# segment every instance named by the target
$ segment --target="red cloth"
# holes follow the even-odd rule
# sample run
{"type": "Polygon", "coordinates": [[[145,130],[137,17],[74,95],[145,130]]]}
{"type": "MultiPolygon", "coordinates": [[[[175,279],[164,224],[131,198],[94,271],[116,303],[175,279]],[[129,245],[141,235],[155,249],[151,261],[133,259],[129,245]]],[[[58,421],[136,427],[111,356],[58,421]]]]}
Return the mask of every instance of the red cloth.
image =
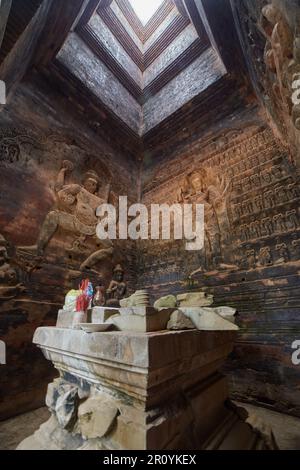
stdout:
{"type": "Polygon", "coordinates": [[[83,293],[78,296],[76,300],[76,312],[84,312],[88,309],[90,304],[91,298],[87,293],[88,286],[90,281],[87,279],[88,280],[83,280],[80,286],[80,289],[83,293]]]}

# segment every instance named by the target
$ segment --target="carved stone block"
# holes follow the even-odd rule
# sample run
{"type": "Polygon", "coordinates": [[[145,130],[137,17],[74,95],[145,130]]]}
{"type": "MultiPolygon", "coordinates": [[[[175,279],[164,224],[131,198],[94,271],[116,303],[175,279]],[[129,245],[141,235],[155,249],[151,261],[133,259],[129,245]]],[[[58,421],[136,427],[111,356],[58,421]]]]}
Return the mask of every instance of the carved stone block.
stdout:
{"type": "Polygon", "coordinates": [[[83,332],[42,327],[35,332],[34,341],[55,366],[69,372],[70,381],[81,383],[82,379],[91,384],[90,396],[79,405],[77,421],[74,426],[74,432],[65,432],[54,416],[33,435],[21,443],[17,449],[87,449],[152,450],[193,448],[240,449],[251,447],[250,442],[259,443],[260,448],[273,447],[260,434],[254,433],[228,401],[228,389],[226,379],[218,373],[218,369],[232,350],[235,332],[231,331],[208,332],[190,331],[161,332],[152,334],[118,333],[96,333],[97,337],[86,336],[83,332]],[[231,419],[237,425],[226,431],[223,424],[231,419]]]}

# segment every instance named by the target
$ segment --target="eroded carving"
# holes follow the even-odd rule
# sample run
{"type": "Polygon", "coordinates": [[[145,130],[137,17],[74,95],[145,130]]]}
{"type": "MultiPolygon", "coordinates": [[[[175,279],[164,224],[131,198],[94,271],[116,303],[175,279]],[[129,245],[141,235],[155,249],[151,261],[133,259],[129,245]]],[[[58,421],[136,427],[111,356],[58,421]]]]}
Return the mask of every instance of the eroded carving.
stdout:
{"type": "Polygon", "coordinates": [[[246,255],[247,263],[247,267],[251,269],[255,269],[256,265],[256,254],[254,249],[250,249],[252,250],[247,250],[246,255]]]}
{"type": "Polygon", "coordinates": [[[274,229],[275,233],[281,233],[286,231],[286,226],[283,214],[279,213],[281,214],[278,214],[273,217],[274,229]]]}
{"type": "Polygon", "coordinates": [[[260,211],[264,209],[264,201],[262,196],[260,195],[254,198],[256,199],[254,200],[257,211],[260,211]]]}
{"type": "Polygon", "coordinates": [[[281,263],[288,262],[290,259],[289,251],[287,245],[284,243],[280,243],[282,244],[277,244],[275,250],[276,248],[276,250],[278,257],[277,263],[281,263]]]}
{"type": "Polygon", "coordinates": [[[285,215],[287,223],[287,227],[290,229],[297,229],[299,225],[299,220],[296,209],[292,209],[292,210],[286,212],[286,215],[285,215]]]}
{"type": "Polygon", "coordinates": [[[0,132],[0,163],[4,165],[4,166],[8,166],[16,164],[26,165],[30,162],[30,157],[29,153],[23,150],[28,146],[31,148],[33,147],[38,149],[42,149],[42,143],[39,142],[34,138],[28,134],[27,134],[26,130],[20,129],[9,128],[7,129],[2,129],[0,132]]]}
{"type": "Polygon", "coordinates": [[[228,214],[228,199],[230,195],[231,183],[226,182],[225,178],[216,178],[209,172],[202,168],[194,171],[187,175],[178,197],[179,202],[193,204],[203,204],[205,212],[205,247],[206,265],[220,266],[223,262],[222,243],[226,243],[230,228],[230,224],[228,214]]]}
{"type": "Polygon", "coordinates": [[[272,224],[272,220],[270,217],[266,217],[268,218],[265,218],[261,221],[262,233],[265,236],[270,236],[273,234],[274,230],[273,223],[272,224]]]}
{"type": "Polygon", "coordinates": [[[106,305],[112,307],[120,307],[120,301],[125,297],[127,286],[126,282],[124,280],[124,271],[121,265],[117,265],[113,271],[113,278],[106,292],[106,305]]]}
{"type": "Polygon", "coordinates": [[[264,194],[264,200],[267,208],[271,208],[276,206],[276,203],[274,194],[272,190],[270,190],[265,193],[264,194]]]}
{"type": "Polygon", "coordinates": [[[258,256],[258,261],[261,266],[269,266],[273,264],[273,259],[270,247],[264,247],[260,249],[258,256]]]}
{"type": "Polygon", "coordinates": [[[7,250],[7,243],[4,237],[0,233],[0,300],[8,300],[14,298],[16,295],[24,290],[24,286],[20,283],[18,283],[17,274],[15,270],[11,266],[9,262],[9,258],[7,250]]]}
{"type": "MultiPolygon", "coordinates": [[[[65,185],[65,177],[74,170],[73,165],[70,161],[64,161],[54,186],[56,198],[56,205],[54,209],[49,212],[41,228],[39,236],[36,245],[29,247],[20,247],[20,250],[34,253],[40,256],[42,256],[51,239],[59,228],[77,235],[77,238],[73,244],[72,250],[80,251],[86,240],[90,237],[96,239],[96,228],[98,221],[96,214],[97,208],[102,204],[108,202],[110,194],[110,184],[108,187],[105,199],[98,195],[98,191],[100,183],[100,179],[97,173],[93,170],[86,172],[83,178],[82,185],[78,184],[69,184],[65,185]]],[[[91,268],[100,261],[107,258],[113,254],[113,245],[110,239],[102,242],[101,248],[90,255],[81,265],[81,269],[91,268]]]]}

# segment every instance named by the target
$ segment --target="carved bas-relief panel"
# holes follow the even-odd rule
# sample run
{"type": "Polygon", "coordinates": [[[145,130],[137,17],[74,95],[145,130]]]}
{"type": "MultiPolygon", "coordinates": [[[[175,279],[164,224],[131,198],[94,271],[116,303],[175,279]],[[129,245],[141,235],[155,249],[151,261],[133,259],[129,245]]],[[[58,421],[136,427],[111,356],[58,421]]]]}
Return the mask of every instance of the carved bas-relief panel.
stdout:
{"type": "Polygon", "coordinates": [[[224,257],[222,247],[224,244],[228,243],[228,237],[230,228],[228,214],[228,200],[231,188],[231,181],[227,182],[224,177],[216,177],[212,171],[208,171],[203,167],[193,171],[185,178],[184,185],[180,191],[179,202],[186,204],[203,204],[205,213],[205,267],[212,266],[223,268],[229,267],[222,262],[224,257]]]}
{"type": "Polygon", "coordinates": [[[19,293],[23,291],[24,287],[21,283],[18,283],[17,274],[15,269],[11,266],[9,257],[8,252],[8,246],[7,242],[4,237],[0,233],[0,301],[9,300],[15,298],[19,293]]]}
{"type": "Polygon", "coordinates": [[[260,120],[256,115],[252,123],[240,129],[225,130],[204,145],[201,139],[188,148],[173,152],[167,161],[158,163],[151,168],[151,178],[145,185],[144,199],[146,203],[173,203],[177,201],[193,203],[203,203],[205,207],[205,245],[203,251],[187,252],[182,241],[141,242],[137,264],[139,287],[151,289],[154,297],[203,288],[214,295],[216,305],[229,305],[239,311],[238,322],[241,329],[236,348],[226,370],[232,377],[231,391],[234,397],[258,400],[275,409],[290,411],[300,416],[300,400],[293,395],[292,389],[299,381],[299,372],[291,363],[290,346],[299,325],[299,313],[300,304],[298,271],[300,254],[299,245],[300,241],[299,182],[297,168],[291,161],[286,148],[260,120]],[[245,373],[245,361],[249,366],[250,372],[245,373]],[[261,382],[262,374],[267,377],[266,382],[261,382]]]}
{"type": "MultiPolygon", "coordinates": [[[[282,154],[266,157],[263,153],[259,158],[259,163],[257,167],[247,169],[245,173],[235,174],[231,202],[233,209],[232,230],[239,245],[242,249],[246,246],[247,250],[264,259],[262,265],[276,263],[284,261],[277,248],[280,244],[284,243],[286,252],[291,254],[284,256],[285,261],[290,258],[296,259],[292,243],[299,230],[299,182],[294,168],[282,149],[282,154]],[[267,247],[270,255],[265,257],[267,247]],[[253,175],[254,170],[258,172],[253,175]]],[[[247,256],[239,261],[242,267],[253,267],[253,256],[251,255],[252,260],[247,265],[247,256]]]]}
{"type": "Polygon", "coordinates": [[[72,289],[77,289],[82,278],[89,278],[95,287],[100,286],[108,290],[114,266],[120,264],[125,267],[125,281],[132,290],[132,246],[126,241],[103,244],[96,238],[96,209],[103,202],[114,202],[118,195],[128,195],[129,200],[135,200],[136,187],[131,182],[135,177],[135,167],[122,154],[111,147],[80,122],[75,125],[69,114],[54,99],[51,105],[56,112],[50,128],[48,112],[45,108],[45,102],[35,95],[35,112],[31,112],[30,104],[33,90],[27,85],[21,85],[9,108],[1,113],[0,150],[0,339],[5,342],[7,351],[6,364],[0,367],[0,420],[43,405],[47,383],[53,379],[53,372],[38,350],[32,344],[33,332],[40,326],[50,326],[55,324],[58,310],[62,308],[66,293],[72,289]]]}
{"type": "MultiPolygon", "coordinates": [[[[274,263],[282,262],[282,255],[277,259],[278,246],[284,243],[289,254],[285,259],[297,259],[293,243],[299,230],[299,204],[300,194],[298,178],[294,166],[289,160],[285,149],[275,140],[271,130],[261,129],[240,143],[238,140],[230,149],[222,154],[211,156],[206,162],[196,164],[197,156],[196,154],[190,172],[185,176],[175,176],[173,181],[168,181],[168,187],[163,182],[153,190],[145,193],[146,202],[150,201],[159,202],[159,198],[167,197],[170,203],[177,202],[195,204],[204,204],[205,212],[205,247],[201,255],[203,259],[202,271],[223,270],[234,270],[238,268],[251,268],[247,262],[247,254],[251,253],[251,267],[255,267],[253,260],[260,252],[265,253],[265,245],[270,248],[270,258],[274,259],[274,263]]],[[[198,256],[194,253],[194,259],[198,256]]],[[[194,272],[190,267],[190,273],[194,272]]]]}
{"type": "MultiPolygon", "coordinates": [[[[100,242],[96,236],[96,229],[98,221],[96,215],[96,210],[101,204],[109,202],[110,194],[110,183],[105,190],[106,192],[105,198],[101,198],[98,193],[100,181],[98,174],[93,170],[87,171],[83,177],[82,184],[66,184],[65,180],[68,172],[72,172],[74,168],[72,162],[65,160],[55,182],[53,188],[55,195],[55,206],[47,215],[41,227],[36,246],[20,247],[18,251],[23,252],[35,253],[40,256],[43,255],[50,241],[59,228],[67,232],[71,233],[74,237],[72,244],[67,250],[69,254],[69,260],[73,259],[81,255],[87,258],[80,264],[80,269],[90,268],[100,261],[114,254],[112,242],[108,241],[106,248],[104,245],[101,249],[94,248],[94,252],[89,255],[87,254],[89,249],[88,238],[92,238],[99,248],[100,242]]],[[[108,174],[102,176],[108,179],[108,174]]]]}
{"type": "Polygon", "coordinates": [[[299,161],[300,118],[300,102],[299,98],[300,82],[300,41],[297,21],[299,21],[299,12],[300,8],[297,2],[291,2],[284,0],[257,1],[253,0],[240,0],[231,3],[236,14],[237,26],[240,31],[246,59],[250,70],[255,88],[267,111],[271,121],[279,132],[282,141],[293,157],[299,161]]]}
{"type": "MultiPolygon", "coordinates": [[[[116,197],[112,187],[110,172],[105,164],[96,161],[85,169],[76,154],[72,161],[51,162],[52,167],[47,166],[45,157],[52,151],[48,140],[38,141],[19,134],[17,138],[5,137],[1,140],[1,229],[4,235],[0,240],[0,334],[7,346],[7,364],[0,369],[1,379],[0,393],[1,399],[0,416],[4,418],[23,410],[42,405],[46,383],[52,379],[53,372],[31,342],[33,332],[39,326],[54,324],[58,310],[62,307],[65,295],[70,289],[77,288],[81,279],[88,276],[95,286],[102,285],[108,288],[112,269],[117,263],[125,263],[130,278],[131,248],[125,243],[102,242],[96,238],[96,209],[103,202],[111,201],[116,197]],[[5,390],[12,383],[10,390],[10,406],[5,397],[5,390]],[[16,372],[16,368],[24,370],[24,375],[16,372]],[[19,379],[11,382],[16,373],[19,379]]],[[[88,157],[87,165],[92,163],[88,157]]]]}

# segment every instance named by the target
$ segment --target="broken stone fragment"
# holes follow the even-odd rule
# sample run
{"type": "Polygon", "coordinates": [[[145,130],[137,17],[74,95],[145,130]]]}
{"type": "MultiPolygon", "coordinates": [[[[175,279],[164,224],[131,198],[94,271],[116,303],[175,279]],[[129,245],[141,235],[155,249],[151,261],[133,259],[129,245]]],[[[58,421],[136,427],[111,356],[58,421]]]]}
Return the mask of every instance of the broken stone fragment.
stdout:
{"type": "Polygon", "coordinates": [[[220,307],[218,307],[214,308],[214,311],[223,318],[233,323],[235,323],[235,317],[237,313],[236,309],[230,307],[222,306],[220,307]]]}
{"type": "Polygon", "coordinates": [[[63,429],[68,429],[72,428],[76,421],[77,417],[77,411],[79,400],[78,387],[70,384],[60,379],[56,379],[53,383],[49,384],[46,397],[46,404],[49,409],[51,413],[55,414],[58,421],[60,425],[63,429]]]}
{"type": "Polygon", "coordinates": [[[178,330],[195,329],[195,327],[192,321],[179,310],[175,310],[177,311],[173,312],[168,323],[167,328],[169,330],[178,330]]]}
{"type": "Polygon", "coordinates": [[[46,397],[46,405],[48,408],[50,412],[54,413],[55,411],[56,403],[59,396],[59,387],[62,382],[60,378],[56,379],[51,383],[49,384],[48,385],[46,397]]]}
{"type": "Polygon", "coordinates": [[[85,323],[88,321],[86,312],[78,312],[63,310],[59,310],[58,315],[56,326],[59,328],[61,328],[80,329],[79,324],[81,323],[85,323]]]}
{"type": "Polygon", "coordinates": [[[157,312],[153,307],[143,306],[138,306],[134,307],[124,307],[126,308],[121,307],[118,311],[118,314],[124,316],[133,315],[137,315],[143,317],[145,317],[151,315],[157,314],[157,312]]]}
{"type": "Polygon", "coordinates": [[[176,308],[176,297],[173,295],[170,295],[162,297],[161,298],[157,300],[154,304],[154,308],[158,310],[162,309],[163,308],[176,308]]]}
{"type": "Polygon", "coordinates": [[[258,416],[254,413],[248,413],[248,417],[246,421],[247,424],[252,428],[255,433],[259,435],[262,440],[266,443],[268,449],[277,449],[278,451],[278,448],[272,429],[270,425],[266,423],[258,416]]]}
{"type": "Polygon", "coordinates": [[[144,333],[149,332],[161,331],[166,329],[172,310],[170,309],[162,309],[160,312],[151,307],[132,307],[132,313],[129,312],[129,309],[125,308],[120,308],[120,314],[112,316],[108,319],[106,323],[113,324],[117,329],[121,331],[144,332],[144,333]]]}
{"type": "Polygon", "coordinates": [[[213,312],[212,311],[220,316],[226,320],[230,321],[233,323],[235,323],[235,318],[234,316],[236,312],[236,310],[229,307],[201,307],[201,309],[203,312],[205,311],[209,313],[213,312]]]}
{"type": "Polygon", "coordinates": [[[207,331],[216,331],[239,330],[238,326],[231,322],[223,318],[218,314],[216,313],[214,309],[197,307],[182,307],[181,310],[193,323],[198,330],[207,331]]]}
{"type": "Polygon", "coordinates": [[[83,440],[80,435],[61,428],[58,423],[56,418],[53,414],[49,420],[44,423],[33,435],[29,437],[19,444],[16,450],[57,450],[75,450],[79,448],[83,445],[83,440]]]}
{"type": "Polygon", "coordinates": [[[214,300],[213,295],[209,294],[205,292],[196,292],[194,293],[188,293],[177,295],[177,300],[179,307],[201,307],[208,306],[212,305],[212,304],[214,300]]]}
{"type": "Polygon", "coordinates": [[[68,429],[72,428],[76,421],[77,415],[77,409],[79,401],[78,392],[77,387],[73,387],[69,386],[69,389],[65,391],[65,393],[58,397],[55,410],[57,419],[59,423],[63,429],[68,429]]]}
{"type": "Polygon", "coordinates": [[[136,331],[143,332],[145,327],[145,322],[143,317],[136,315],[133,314],[129,315],[123,315],[117,314],[119,315],[114,315],[110,317],[107,321],[107,323],[109,323],[113,325],[120,331],[136,331]]]}
{"type": "Polygon", "coordinates": [[[114,400],[111,399],[101,394],[100,396],[92,397],[86,400],[83,404],[79,406],[78,415],[78,427],[82,435],[86,439],[92,439],[101,438],[107,435],[113,427],[116,419],[119,412],[114,400]]]}
{"type": "Polygon", "coordinates": [[[145,290],[138,290],[128,298],[120,300],[120,306],[126,308],[126,307],[145,306],[150,306],[150,304],[149,293],[145,290]]]}

